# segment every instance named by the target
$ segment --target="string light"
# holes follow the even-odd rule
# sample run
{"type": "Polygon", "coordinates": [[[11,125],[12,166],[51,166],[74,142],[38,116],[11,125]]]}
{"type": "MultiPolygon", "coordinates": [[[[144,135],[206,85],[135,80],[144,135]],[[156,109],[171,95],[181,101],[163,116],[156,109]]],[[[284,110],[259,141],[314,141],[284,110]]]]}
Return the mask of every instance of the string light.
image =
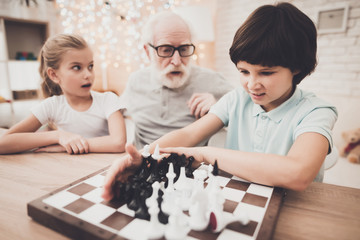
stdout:
{"type": "MultiPolygon", "coordinates": [[[[112,87],[107,85],[114,82],[114,77],[118,82],[120,73],[123,79],[127,79],[127,76],[132,72],[140,68],[144,68],[149,62],[141,41],[141,30],[149,17],[161,11],[168,10],[175,10],[182,7],[197,4],[203,0],[56,0],[56,4],[59,14],[59,31],[66,33],[74,33],[81,34],[91,47],[94,53],[94,59],[101,72],[101,90],[107,90],[112,87]]],[[[206,59],[206,46],[200,44],[197,52],[191,58],[196,62],[206,59]]]]}
{"type": "Polygon", "coordinates": [[[147,60],[146,54],[144,54],[143,48],[140,42],[141,34],[141,29],[148,17],[160,11],[185,5],[189,3],[188,1],[166,0],[69,0],[57,0],[56,2],[59,9],[61,24],[62,29],[64,33],[77,33],[81,34],[94,50],[94,54],[100,58],[102,62],[102,66],[113,66],[117,68],[124,66],[127,71],[133,67],[129,65],[144,67],[147,60]]]}

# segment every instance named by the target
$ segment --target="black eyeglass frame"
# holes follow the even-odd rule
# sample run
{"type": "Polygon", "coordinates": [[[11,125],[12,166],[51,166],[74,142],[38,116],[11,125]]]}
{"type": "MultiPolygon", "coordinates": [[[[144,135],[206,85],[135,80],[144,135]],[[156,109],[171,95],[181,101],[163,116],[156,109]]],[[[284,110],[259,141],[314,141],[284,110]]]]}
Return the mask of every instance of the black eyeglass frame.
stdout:
{"type": "Polygon", "coordinates": [[[150,43],[148,43],[149,46],[155,49],[157,54],[159,57],[168,58],[172,57],[174,55],[175,51],[178,51],[179,55],[182,57],[188,57],[192,56],[195,52],[195,45],[193,44],[188,44],[180,45],[179,47],[175,47],[171,45],[163,45],[155,46],[150,43]],[[172,54],[169,56],[163,56],[159,55],[158,48],[160,48],[161,47],[169,47],[173,49],[172,54]],[[193,47],[193,51],[190,55],[182,56],[181,52],[179,50],[183,47],[186,47],[189,46],[193,47]]]}

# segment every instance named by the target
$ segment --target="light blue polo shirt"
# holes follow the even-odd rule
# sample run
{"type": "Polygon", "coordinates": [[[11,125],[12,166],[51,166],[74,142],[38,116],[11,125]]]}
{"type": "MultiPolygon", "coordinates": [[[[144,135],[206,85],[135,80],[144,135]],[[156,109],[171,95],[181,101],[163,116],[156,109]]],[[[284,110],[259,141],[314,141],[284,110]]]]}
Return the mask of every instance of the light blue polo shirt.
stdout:
{"type": "MultiPolygon", "coordinates": [[[[269,112],[265,112],[260,105],[254,104],[249,95],[245,92],[243,88],[239,87],[223,96],[209,111],[219,117],[227,128],[227,135],[225,147],[231,149],[249,152],[254,152],[269,153],[283,155],[287,155],[296,138],[303,133],[308,132],[316,132],[326,137],[329,142],[329,153],[333,145],[332,134],[332,129],[337,119],[337,111],[335,107],[317,97],[312,93],[304,91],[298,88],[290,98],[278,107],[269,112]]],[[[323,166],[315,180],[323,181],[323,166]]]]}

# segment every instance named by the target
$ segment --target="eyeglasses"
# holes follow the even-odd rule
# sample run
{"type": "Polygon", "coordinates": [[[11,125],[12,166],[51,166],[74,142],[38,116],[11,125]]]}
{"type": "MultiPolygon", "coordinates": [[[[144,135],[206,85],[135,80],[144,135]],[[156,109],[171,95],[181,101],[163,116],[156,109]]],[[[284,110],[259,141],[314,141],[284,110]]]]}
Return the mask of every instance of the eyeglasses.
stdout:
{"type": "Polygon", "coordinates": [[[187,44],[178,46],[180,47],[176,47],[169,45],[164,45],[156,46],[156,47],[149,43],[148,43],[150,47],[154,48],[156,51],[158,56],[161,57],[168,58],[172,57],[176,50],[178,51],[180,56],[183,57],[188,57],[194,54],[195,48],[196,47],[192,44],[187,44]]]}

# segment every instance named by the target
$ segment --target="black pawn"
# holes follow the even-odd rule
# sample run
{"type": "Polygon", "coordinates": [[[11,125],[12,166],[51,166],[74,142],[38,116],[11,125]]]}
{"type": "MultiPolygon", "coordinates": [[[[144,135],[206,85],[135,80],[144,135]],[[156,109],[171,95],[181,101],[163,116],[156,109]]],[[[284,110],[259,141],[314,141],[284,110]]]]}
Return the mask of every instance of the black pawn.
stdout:
{"type": "Polygon", "coordinates": [[[213,174],[215,176],[217,176],[219,174],[219,170],[217,161],[216,159],[213,167],[212,175],[213,174]]]}
{"type": "Polygon", "coordinates": [[[146,205],[146,201],[148,194],[148,190],[144,188],[140,190],[138,201],[139,206],[137,210],[136,208],[135,215],[135,217],[138,218],[146,220],[150,220],[150,215],[148,212],[147,206],[146,205]]]}
{"type": "Polygon", "coordinates": [[[169,215],[163,212],[161,206],[163,199],[163,193],[160,189],[159,194],[159,195],[157,199],[159,206],[159,210],[160,210],[158,214],[158,218],[159,222],[163,224],[167,224],[168,223],[169,215]]]}
{"type": "Polygon", "coordinates": [[[132,182],[131,190],[133,193],[132,199],[131,200],[127,205],[129,209],[136,211],[140,206],[140,184],[138,182],[134,182],[133,184],[132,182]]]}

